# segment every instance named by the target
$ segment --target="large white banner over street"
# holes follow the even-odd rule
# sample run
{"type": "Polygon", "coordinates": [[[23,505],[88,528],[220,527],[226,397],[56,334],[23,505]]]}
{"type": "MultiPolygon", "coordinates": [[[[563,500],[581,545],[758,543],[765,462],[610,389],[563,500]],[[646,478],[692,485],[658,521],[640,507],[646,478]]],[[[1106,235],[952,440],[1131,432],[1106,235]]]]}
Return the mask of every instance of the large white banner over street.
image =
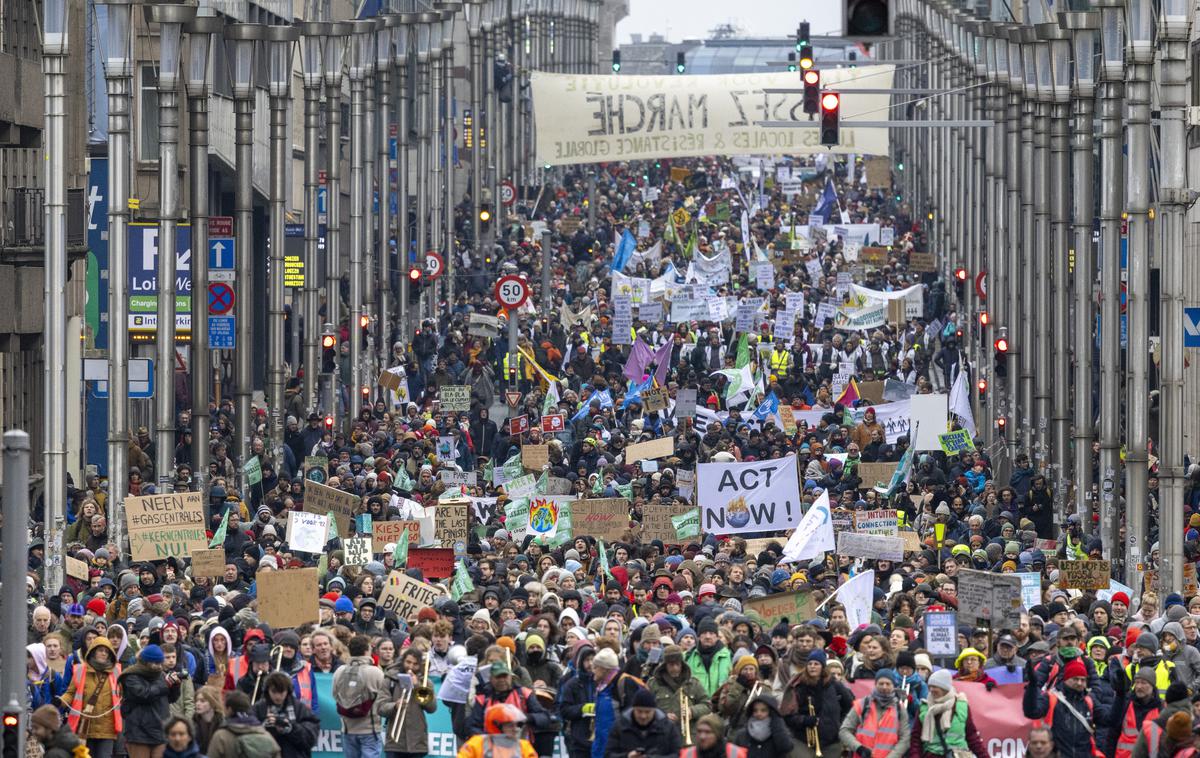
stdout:
{"type": "Polygon", "coordinates": [[[888,130],[881,128],[854,127],[852,122],[888,119],[889,94],[854,94],[854,88],[883,89],[892,87],[893,65],[867,66],[822,71],[822,87],[842,92],[840,144],[832,147],[820,146],[819,131],[802,108],[802,84],[798,74],[789,72],[753,74],[662,76],[586,75],[534,72],[531,77],[536,126],[538,163],[548,165],[714,155],[756,155],[833,153],[888,155],[888,130]],[[805,128],[759,127],[759,121],[792,121],[805,124],[805,128]],[[766,89],[794,89],[793,93],[766,93],[766,89]]]}
{"type": "Polygon", "coordinates": [[[697,469],[698,503],[701,509],[701,529],[703,533],[722,534],[786,530],[798,526],[803,516],[800,497],[795,454],[783,458],[743,463],[700,463],[697,469]]]}

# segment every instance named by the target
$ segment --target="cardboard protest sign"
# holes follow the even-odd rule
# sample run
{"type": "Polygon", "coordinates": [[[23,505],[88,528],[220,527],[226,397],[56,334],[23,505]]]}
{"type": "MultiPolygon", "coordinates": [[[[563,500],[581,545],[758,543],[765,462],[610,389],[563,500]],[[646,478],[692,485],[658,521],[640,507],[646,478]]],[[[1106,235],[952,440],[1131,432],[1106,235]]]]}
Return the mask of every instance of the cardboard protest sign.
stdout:
{"type": "Polygon", "coordinates": [[[408,556],[407,569],[421,569],[425,578],[430,579],[440,579],[449,577],[453,575],[455,566],[455,556],[453,548],[410,548],[408,556]]]}
{"type": "Polygon", "coordinates": [[[863,462],[858,464],[857,472],[861,481],[859,485],[859,489],[869,489],[878,484],[888,484],[895,472],[897,464],[893,462],[877,463],[867,463],[863,462]]]}
{"type": "MultiPolygon", "coordinates": [[[[68,577],[79,579],[85,582],[89,580],[89,570],[86,562],[71,556],[65,556],[64,559],[66,573],[68,577]]],[[[223,549],[222,552],[222,559],[223,561],[223,549]]]]}
{"type": "Polygon", "coordinates": [[[319,483],[325,483],[327,479],[329,459],[324,456],[307,456],[304,460],[304,477],[306,481],[315,481],[319,483]]]}
{"type": "Polygon", "coordinates": [[[671,456],[674,452],[674,437],[663,437],[656,439],[627,446],[625,450],[625,462],[630,463],[640,460],[652,460],[671,456]]]}
{"type": "Polygon", "coordinates": [[[1022,605],[1022,579],[1014,574],[998,574],[968,569],[960,569],[956,577],[958,581],[958,615],[976,623],[989,624],[995,629],[1013,628],[1020,623],[1020,609],[1022,605]]]}
{"type": "Polygon", "coordinates": [[[898,536],[898,516],[896,510],[875,510],[873,511],[860,511],[855,513],[855,527],[858,532],[869,534],[873,534],[893,537],[898,536]]]}
{"type": "Polygon", "coordinates": [[[546,495],[565,495],[570,494],[572,488],[572,484],[571,480],[561,477],[548,476],[547,479],[546,495]]]}
{"type": "Polygon", "coordinates": [[[476,472],[461,472],[448,469],[441,469],[439,472],[439,479],[449,487],[472,486],[476,486],[477,478],[476,472]]]}
{"type": "Polygon", "coordinates": [[[654,388],[642,392],[643,408],[647,413],[651,412],[664,410],[667,406],[669,396],[666,388],[654,388]]]}
{"type": "Polygon", "coordinates": [[[541,428],[543,433],[548,434],[555,434],[565,431],[565,422],[566,424],[565,414],[548,414],[541,417],[541,428]]]}
{"type": "Polygon", "coordinates": [[[436,521],[434,537],[441,547],[452,548],[456,555],[464,555],[466,551],[466,546],[469,536],[469,512],[470,500],[456,499],[439,502],[436,508],[436,521]]]}
{"type": "Polygon", "coordinates": [[[350,535],[356,508],[361,500],[359,496],[322,484],[310,481],[305,486],[304,510],[309,513],[322,514],[333,513],[336,521],[337,531],[340,536],[345,537],[350,535]]]}
{"type": "Polygon", "coordinates": [[[872,403],[881,403],[885,401],[883,395],[885,381],[866,381],[858,383],[859,394],[862,399],[872,403]]]}
{"type": "Polygon", "coordinates": [[[929,273],[936,272],[937,268],[936,254],[928,252],[909,252],[909,270],[920,273],[929,273]]]}
{"type": "Polygon", "coordinates": [[[521,460],[523,468],[530,471],[540,472],[549,465],[549,444],[539,444],[537,445],[521,445],[521,460]]]}
{"type": "Polygon", "coordinates": [[[260,571],[256,576],[257,588],[258,617],[261,622],[269,624],[275,630],[294,628],[309,623],[315,623],[319,620],[317,582],[319,581],[316,567],[281,571],[260,571]]]}
{"type": "MultiPolygon", "coordinates": [[[[412,622],[419,611],[423,608],[429,607],[444,594],[437,586],[415,580],[401,572],[391,571],[379,599],[379,611],[394,611],[399,618],[412,622]]],[[[410,554],[416,550],[410,550],[410,554]]]]}
{"type": "Polygon", "coordinates": [[[743,603],[743,610],[748,613],[753,612],[764,618],[764,628],[771,628],[785,618],[793,625],[801,623],[805,620],[814,617],[814,605],[809,594],[805,592],[789,592],[748,600],[743,603]]]}
{"type": "Polygon", "coordinates": [[[1058,586],[1063,589],[1096,590],[1107,589],[1111,580],[1111,569],[1109,561],[1099,560],[1090,560],[1086,561],[1066,561],[1059,563],[1059,579],[1058,586]]]}
{"type": "Polygon", "coordinates": [[[702,510],[702,531],[706,533],[723,534],[785,530],[797,526],[802,516],[795,455],[790,455],[784,458],[744,463],[702,463],[697,466],[698,500],[702,510]]]}
{"type": "Polygon", "coordinates": [[[386,551],[386,545],[398,543],[403,532],[407,530],[409,534],[410,544],[415,545],[420,544],[420,522],[415,520],[408,521],[375,521],[372,525],[372,552],[381,553],[386,551]]]}
{"type": "Polygon", "coordinates": [[[793,409],[790,405],[784,404],[779,405],[779,415],[783,426],[783,430],[786,435],[791,436],[797,432],[797,425],[793,409]]]}
{"type": "Polygon", "coordinates": [[[297,551],[316,554],[324,552],[325,545],[328,541],[328,516],[304,511],[290,511],[289,516],[289,522],[287,532],[287,541],[291,548],[297,551]]]}
{"type": "Polygon", "coordinates": [[[573,528],[576,534],[585,534],[599,539],[610,540],[620,539],[629,527],[629,501],[623,498],[603,498],[601,499],[577,500],[572,502],[571,507],[573,528]]]}
{"type": "Polygon", "coordinates": [[[690,418],[695,416],[697,396],[697,391],[694,388],[690,389],[678,389],[676,396],[676,405],[674,411],[676,418],[690,418]]]}
{"type": "Polygon", "coordinates": [[[469,385],[446,385],[440,387],[438,391],[440,410],[444,412],[468,412],[470,409],[471,389],[469,385]]]}
{"type": "Polygon", "coordinates": [[[364,565],[370,561],[372,556],[371,539],[363,537],[346,538],[343,542],[345,564],[349,566],[360,566],[364,565]]]}
{"type": "Polygon", "coordinates": [[[386,369],[381,371],[378,377],[377,384],[385,388],[394,392],[399,392],[404,381],[403,377],[386,369]]]}
{"type": "Polygon", "coordinates": [[[921,541],[918,533],[910,530],[900,530],[898,534],[904,545],[904,552],[918,552],[924,549],[924,545],[921,541]]]}
{"type": "Polygon", "coordinates": [[[226,562],[225,554],[222,548],[205,548],[193,551],[191,556],[193,577],[219,577],[223,575],[226,562]]]}
{"type": "Polygon", "coordinates": [[[206,548],[208,544],[205,529],[202,494],[188,492],[134,497],[127,497],[124,502],[125,517],[132,559],[136,561],[160,560],[170,557],[188,557],[194,550],[206,548]]]}
{"type": "Polygon", "coordinates": [[[657,504],[645,504],[643,508],[643,517],[641,533],[641,541],[644,545],[655,539],[660,540],[665,544],[675,544],[679,542],[673,520],[695,510],[689,506],[676,506],[657,504]]]}
{"type": "Polygon", "coordinates": [[[898,537],[852,532],[842,532],[837,534],[837,554],[869,559],[899,561],[903,559],[904,547],[904,541],[898,537]]]}

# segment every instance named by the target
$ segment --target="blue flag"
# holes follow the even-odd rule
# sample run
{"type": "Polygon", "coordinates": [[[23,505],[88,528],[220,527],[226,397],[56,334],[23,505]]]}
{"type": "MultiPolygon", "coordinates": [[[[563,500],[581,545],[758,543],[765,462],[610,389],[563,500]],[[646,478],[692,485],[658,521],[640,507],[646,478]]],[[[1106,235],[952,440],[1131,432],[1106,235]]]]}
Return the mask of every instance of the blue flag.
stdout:
{"type": "Polygon", "coordinates": [[[766,396],[764,400],[753,413],[753,417],[761,422],[778,413],[779,399],[773,391],[766,396]]]}
{"type": "Polygon", "coordinates": [[[827,178],[826,183],[818,203],[813,212],[813,215],[820,215],[825,223],[828,223],[833,210],[838,207],[838,198],[831,178],[827,178]]]}
{"type": "Polygon", "coordinates": [[[614,256],[611,269],[615,271],[621,271],[628,263],[636,249],[636,239],[627,228],[623,233],[615,249],[614,256]]]}
{"type": "Polygon", "coordinates": [[[639,384],[635,385],[631,382],[630,387],[625,396],[622,403],[622,410],[625,410],[633,402],[641,402],[641,396],[643,392],[651,388],[653,381],[653,376],[648,376],[645,381],[639,384]]]}

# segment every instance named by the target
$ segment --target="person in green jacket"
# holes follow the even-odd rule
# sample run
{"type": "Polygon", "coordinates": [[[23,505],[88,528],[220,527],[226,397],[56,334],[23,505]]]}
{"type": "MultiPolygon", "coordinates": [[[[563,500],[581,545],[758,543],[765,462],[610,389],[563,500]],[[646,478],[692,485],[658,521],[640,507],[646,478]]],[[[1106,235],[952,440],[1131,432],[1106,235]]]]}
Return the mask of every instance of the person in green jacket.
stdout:
{"type": "Polygon", "coordinates": [[[666,714],[668,719],[679,726],[683,731],[683,725],[680,721],[681,706],[686,703],[690,711],[689,731],[694,732],[698,719],[712,711],[711,700],[702,683],[692,675],[691,670],[685,662],[682,647],[671,645],[664,648],[661,662],[656,668],[647,682],[647,687],[654,696],[658,707],[666,714]]]}
{"type": "Polygon", "coordinates": [[[686,656],[685,661],[692,674],[703,686],[710,699],[720,687],[728,678],[732,669],[732,654],[721,640],[716,622],[711,617],[706,617],[697,625],[698,643],[686,656]]]}

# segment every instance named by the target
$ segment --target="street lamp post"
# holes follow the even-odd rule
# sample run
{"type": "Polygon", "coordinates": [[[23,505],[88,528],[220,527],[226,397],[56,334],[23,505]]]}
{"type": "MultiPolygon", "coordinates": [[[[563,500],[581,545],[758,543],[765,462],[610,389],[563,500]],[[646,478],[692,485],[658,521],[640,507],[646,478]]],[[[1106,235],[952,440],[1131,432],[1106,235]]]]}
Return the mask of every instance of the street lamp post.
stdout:
{"type": "Polygon", "coordinates": [[[469,95],[472,120],[470,127],[471,162],[470,189],[471,242],[476,259],[482,259],[483,253],[480,213],[482,205],[483,177],[486,155],[480,138],[484,116],[481,106],[483,80],[481,39],[483,0],[468,0],[463,6],[466,17],[469,45],[469,95]]]}
{"type": "MultiPolygon", "coordinates": [[[[430,121],[431,78],[430,71],[434,47],[432,40],[436,36],[440,48],[440,14],[427,12],[419,14],[416,26],[415,44],[417,56],[417,101],[415,109],[415,134],[417,142],[416,201],[416,265],[423,270],[426,251],[431,250],[430,221],[431,204],[430,199],[435,185],[431,174],[430,121]]],[[[433,299],[432,287],[428,293],[423,292],[421,297],[433,299]]],[[[418,302],[418,319],[423,316],[424,311],[418,302]]]]}
{"type": "Polygon", "coordinates": [[[288,190],[288,167],[290,163],[290,113],[292,102],[291,84],[296,41],[299,36],[299,28],[292,25],[266,26],[265,34],[268,63],[268,83],[270,102],[271,197],[270,202],[270,256],[268,290],[268,385],[269,431],[271,456],[275,466],[281,465],[284,440],[283,408],[286,375],[284,355],[284,263],[286,198],[288,190]]]}
{"type": "Polygon", "coordinates": [[[1126,584],[1141,587],[1139,565],[1148,551],[1147,498],[1148,475],[1147,460],[1149,383],[1149,268],[1151,253],[1150,221],[1151,97],[1154,51],[1154,9],[1151,0],[1127,0],[1125,7],[1127,82],[1126,130],[1127,182],[1126,210],[1128,215],[1128,288],[1127,307],[1128,333],[1126,403],[1128,409],[1125,446],[1127,545],[1126,584]]]}
{"type": "Polygon", "coordinates": [[[124,500],[128,492],[128,454],[129,434],[127,370],[129,355],[128,318],[128,236],[130,177],[130,116],[132,69],[132,9],[137,0],[109,0],[105,4],[104,25],[100,39],[108,99],[109,207],[108,213],[110,256],[109,273],[109,327],[111,331],[109,354],[109,425],[108,448],[109,496],[108,514],[114,540],[120,552],[125,550],[124,500]]]}
{"type": "MultiPolygon", "coordinates": [[[[210,56],[214,37],[222,32],[224,25],[222,18],[215,15],[196,15],[188,26],[189,45],[185,79],[189,113],[190,169],[189,173],[190,209],[193,250],[208,250],[209,191],[208,178],[208,99],[210,83],[210,56]]],[[[202,490],[206,492],[208,483],[209,431],[208,401],[211,395],[212,375],[207,310],[208,266],[207,255],[192,255],[193,288],[192,351],[192,424],[194,479],[202,490]]]]}
{"type": "Polygon", "coordinates": [[[1124,142],[1121,123],[1125,89],[1124,50],[1122,15],[1123,0],[1105,0],[1099,2],[1101,21],[1101,56],[1099,102],[1101,167],[1099,209],[1100,237],[1099,257],[1100,277],[1100,358],[1099,425],[1100,449],[1099,461],[1101,530],[1106,557],[1115,562],[1124,561],[1125,551],[1121,537],[1118,482],[1120,459],[1121,377],[1119,292],[1121,288],[1120,251],[1124,202],[1124,142]]]}
{"type": "MultiPolygon", "coordinates": [[[[988,291],[987,309],[992,319],[991,334],[999,334],[1000,327],[1007,328],[1011,323],[1008,298],[1014,272],[1010,267],[1010,256],[1007,244],[1007,183],[1009,179],[1005,172],[1006,153],[1005,148],[1008,131],[1006,102],[1009,80],[1006,34],[1002,24],[992,22],[988,27],[987,47],[990,84],[984,101],[991,106],[991,115],[997,126],[989,132],[989,203],[990,219],[988,291]]],[[[993,375],[988,398],[987,426],[994,430],[996,418],[1009,415],[1007,403],[1012,378],[993,375]]],[[[1011,471],[1012,459],[1006,446],[1003,455],[998,456],[998,476],[1007,476],[1011,471]]],[[[992,341],[989,334],[984,331],[984,355],[988,356],[992,341]]]]}
{"type": "MultiPolygon", "coordinates": [[[[264,38],[264,26],[257,24],[238,23],[227,26],[225,36],[232,44],[233,91],[235,112],[235,160],[237,168],[235,187],[235,260],[236,280],[245,293],[250,290],[253,274],[254,241],[253,222],[253,118],[255,102],[255,73],[258,60],[258,42],[264,38]]],[[[254,431],[251,409],[253,350],[252,308],[243,307],[236,310],[235,411],[239,429],[236,436],[236,452],[239,465],[244,464],[249,457],[250,441],[254,431]]],[[[245,490],[244,474],[238,474],[245,490]]]]}
{"type": "Polygon", "coordinates": [[[328,38],[333,26],[327,22],[308,21],[302,24],[303,43],[302,62],[304,97],[304,265],[305,277],[302,299],[304,342],[304,372],[303,389],[305,405],[309,412],[315,412],[319,406],[317,378],[321,368],[321,356],[319,344],[320,298],[318,283],[321,267],[319,259],[319,158],[320,103],[323,80],[323,60],[328,38]]]}
{"type": "Polygon", "coordinates": [[[1159,568],[1160,587],[1168,594],[1183,585],[1183,540],[1184,434],[1184,338],[1183,320],[1185,301],[1185,217],[1189,203],[1195,195],[1188,190],[1185,111],[1188,101],[1188,48],[1191,7],[1185,0],[1163,0],[1159,13],[1158,44],[1160,81],[1159,190],[1162,229],[1160,262],[1162,290],[1161,307],[1161,349],[1160,520],[1161,564],[1159,568]]]}
{"type": "Polygon", "coordinates": [[[442,110],[441,143],[442,163],[444,164],[442,206],[442,217],[439,221],[444,227],[444,239],[442,250],[444,269],[442,290],[447,306],[447,311],[453,308],[457,252],[456,248],[454,195],[455,187],[454,137],[455,131],[453,77],[455,58],[455,46],[454,41],[458,7],[462,5],[461,1],[443,3],[442,42],[442,110]]]}
{"type": "MultiPolygon", "coordinates": [[[[351,22],[333,22],[327,37],[324,59],[324,81],[326,88],[327,204],[326,267],[324,283],[326,288],[326,322],[336,325],[341,322],[341,192],[342,90],[342,80],[346,54],[354,27],[351,22]]],[[[326,412],[338,418],[338,373],[329,376],[329,406],[326,412]]],[[[354,407],[352,398],[348,409],[354,407]]]]}
{"type": "Polygon", "coordinates": [[[1051,290],[1050,204],[1050,89],[1049,52],[1047,43],[1036,40],[1036,29],[1024,27],[1027,43],[1023,48],[1027,94],[1032,93],[1036,98],[1033,108],[1033,237],[1027,251],[1034,278],[1034,323],[1031,330],[1033,394],[1035,468],[1042,470],[1050,466],[1049,447],[1050,394],[1052,381],[1050,348],[1051,290]]]}
{"type": "Polygon", "coordinates": [[[1079,515],[1084,529],[1090,536],[1096,532],[1091,515],[1091,492],[1093,480],[1092,445],[1094,427],[1092,326],[1095,319],[1094,293],[1096,269],[1092,238],[1092,223],[1094,215],[1093,117],[1094,113],[1096,32],[1099,27],[1099,12],[1068,12],[1060,14],[1061,24],[1071,32],[1073,66],[1072,93],[1073,120],[1071,144],[1072,160],[1072,246],[1075,258],[1074,285],[1075,328],[1074,333],[1074,429],[1073,454],[1074,510],[1079,515]]]}
{"type": "Polygon", "coordinates": [[[1021,431],[1021,447],[1027,451],[1032,450],[1034,439],[1034,364],[1037,347],[1035,343],[1036,299],[1037,286],[1033,256],[1035,251],[1034,186],[1038,179],[1044,177],[1036,170],[1034,140],[1034,101],[1036,86],[1032,44],[1032,29],[1016,28],[1010,32],[1017,43],[1017,55],[1020,60],[1020,122],[1021,126],[1020,159],[1024,169],[1021,175],[1019,218],[1025,221],[1015,227],[1020,233],[1018,265],[1022,273],[1022,291],[1026,295],[1017,302],[1023,306],[1020,334],[1016,342],[1020,346],[1019,387],[1020,397],[1019,418],[1014,421],[1021,431]]]}
{"type": "Polygon", "coordinates": [[[392,311],[393,299],[391,264],[391,245],[394,218],[391,205],[390,154],[391,129],[393,125],[392,84],[391,72],[393,65],[394,36],[400,24],[400,15],[390,14],[383,17],[383,28],[377,32],[375,72],[378,91],[378,131],[375,181],[379,195],[379,213],[376,237],[378,268],[378,309],[375,313],[375,335],[378,357],[381,362],[377,369],[387,369],[385,361],[389,360],[393,323],[392,311]]]}
{"type": "Polygon", "coordinates": [[[364,105],[365,80],[375,59],[375,21],[365,19],[349,22],[353,25],[349,77],[351,98],[350,181],[350,258],[349,285],[350,309],[349,327],[350,359],[349,406],[344,421],[348,435],[357,416],[361,401],[360,388],[362,384],[362,332],[360,321],[363,314],[363,251],[366,243],[364,215],[367,202],[364,178],[364,160],[367,144],[365,139],[366,117],[364,105]]]}
{"type": "Polygon", "coordinates": [[[46,162],[44,234],[45,254],[44,297],[45,404],[44,409],[44,465],[45,477],[44,534],[47,544],[45,569],[47,586],[61,587],[63,574],[62,531],[66,505],[66,292],[68,260],[66,245],[66,62],[70,50],[68,0],[44,0],[42,38],[45,116],[44,149],[46,162]]]}
{"type": "MultiPolygon", "coordinates": [[[[195,17],[196,9],[187,5],[161,4],[146,7],[148,19],[159,25],[160,57],[157,87],[160,149],[159,172],[159,254],[157,258],[157,281],[156,382],[160,390],[155,396],[156,456],[155,469],[158,480],[158,492],[172,491],[176,425],[174,396],[176,313],[175,301],[176,267],[175,244],[179,213],[178,172],[179,110],[178,93],[182,51],[183,26],[195,17]]],[[[193,321],[207,317],[207,291],[193,290],[193,321]]]]}

